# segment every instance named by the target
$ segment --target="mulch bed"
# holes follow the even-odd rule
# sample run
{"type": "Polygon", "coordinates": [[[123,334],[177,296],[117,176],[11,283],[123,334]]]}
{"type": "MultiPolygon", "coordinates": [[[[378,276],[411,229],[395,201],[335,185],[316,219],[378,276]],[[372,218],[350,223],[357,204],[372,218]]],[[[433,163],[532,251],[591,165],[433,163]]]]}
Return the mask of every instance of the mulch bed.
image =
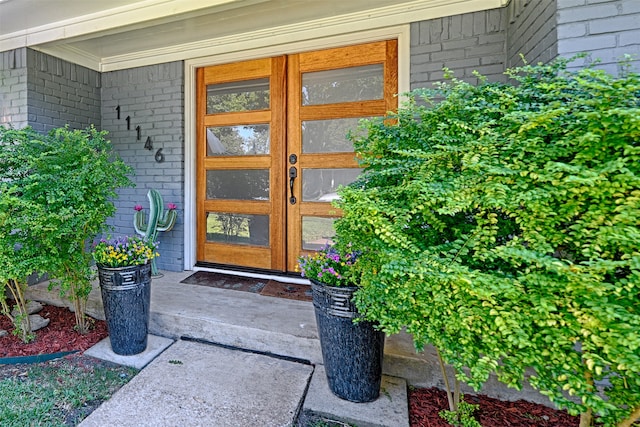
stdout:
{"type": "MultiPolygon", "coordinates": [[[[48,305],[44,305],[43,309],[38,314],[51,320],[48,326],[35,332],[36,336],[35,340],[27,344],[23,343],[19,338],[10,333],[4,337],[0,337],[0,358],[5,357],[27,356],[72,351],[84,351],[108,336],[106,322],[89,318],[92,324],[91,330],[83,335],[78,333],[74,330],[75,322],[75,314],[68,309],[48,305]]],[[[12,332],[13,326],[6,316],[0,316],[0,328],[12,332]]]]}
{"type": "MultiPolygon", "coordinates": [[[[481,395],[465,395],[465,401],[474,404],[479,404],[479,409],[473,414],[483,427],[579,427],[579,417],[571,416],[565,411],[560,411],[541,405],[525,401],[507,402],[481,395]]],[[[417,389],[409,390],[409,414],[411,427],[449,427],[451,426],[438,415],[439,411],[448,408],[446,393],[441,390],[433,388],[417,389]]]]}

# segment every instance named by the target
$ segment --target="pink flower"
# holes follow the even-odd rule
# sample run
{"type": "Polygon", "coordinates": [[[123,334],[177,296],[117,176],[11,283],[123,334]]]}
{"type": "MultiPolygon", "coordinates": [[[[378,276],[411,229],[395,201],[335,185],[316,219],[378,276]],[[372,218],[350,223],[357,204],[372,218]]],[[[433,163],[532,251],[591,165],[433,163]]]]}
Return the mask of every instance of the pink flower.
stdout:
{"type": "Polygon", "coordinates": [[[173,203],[168,203],[167,207],[168,207],[169,210],[175,210],[177,207],[177,205],[173,203]]]}
{"type": "Polygon", "coordinates": [[[135,204],[134,209],[136,211],[141,211],[143,209],[142,205],[138,205],[140,204],[136,205],[135,204]]]}

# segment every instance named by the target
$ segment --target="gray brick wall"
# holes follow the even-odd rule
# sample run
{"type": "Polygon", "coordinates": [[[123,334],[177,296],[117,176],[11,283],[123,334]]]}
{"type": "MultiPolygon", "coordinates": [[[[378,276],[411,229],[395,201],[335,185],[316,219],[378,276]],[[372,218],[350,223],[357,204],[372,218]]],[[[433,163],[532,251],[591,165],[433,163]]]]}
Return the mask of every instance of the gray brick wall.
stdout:
{"type": "Polygon", "coordinates": [[[540,62],[546,63],[555,58],[558,52],[557,39],[556,17],[557,7],[556,0],[511,0],[507,6],[508,22],[507,30],[508,38],[507,63],[509,67],[521,66],[523,63],[520,55],[522,54],[526,62],[533,64],[540,62]]]}
{"type": "Polygon", "coordinates": [[[159,234],[160,256],[157,262],[160,269],[175,271],[183,271],[184,199],[184,69],[182,61],[104,73],[102,77],[102,129],[108,131],[111,142],[124,161],[135,169],[133,180],[136,184],[135,188],[121,189],[116,203],[117,213],[110,221],[116,235],[133,234],[134,205],[141,204],[148,215],[149,202],[146,195],[149,189],[154,188],[160,192],[165,203],[175,203],[178,207],[178,217],[176,225],[172,231],[159,234]],[[156,163],[155,154],[161,147],[165,162],[156,163]],[[147,137],[151,138],[153,149],[148,150],[144,148],[147,137]],[[137,140],[136,126],[141,128],[141,139],[137,140]],[[130,116],[130,130],[127,130],[126,116],[130,116]],[[120,117],[118,121],[116,109],[120,105],[120,117]]]}
{"type": "Polygon", "coordinates": [[[444,67],[451,69],[456,77],[473,83],[478,82],[472,72],[478,71],[492,81],[504,80],[506,39],[506,10],[502,8],[429,20],[411,24],[411,88],[431,87],[432,83],[442,80],[444,67]]]}
{"type": "Polygon", "coordinates": [[[35,130],[46,132],[53,128],[68,126],[73,129],[82,129],[93,125],[100,128],[100,94],[101,78],[99,72],[65,61],[43,53],[28,49],[27,54],[28,119],[29,123],[35,130]]]}
{"type": "Polygon", "coordinates": [[[28,122],[27,99],[27,59],[26,48],[22,48],[3,52],[0,52],[0,125],[9,126],[19,129],[27,126],[28,122]]]}
{"type": "Polygon", "coordinates": [[[626,53],[634,56],[633,66],[636,70],[640,70],[640,0],[558,0],[558,54],[567,58],[579,52],[588,52],[588,56],[584,59],[577,61],[574,65],[578,66],[598,60],[602,61],[600,67],[612,73],[619,72],[619,61],[626,53]]]}

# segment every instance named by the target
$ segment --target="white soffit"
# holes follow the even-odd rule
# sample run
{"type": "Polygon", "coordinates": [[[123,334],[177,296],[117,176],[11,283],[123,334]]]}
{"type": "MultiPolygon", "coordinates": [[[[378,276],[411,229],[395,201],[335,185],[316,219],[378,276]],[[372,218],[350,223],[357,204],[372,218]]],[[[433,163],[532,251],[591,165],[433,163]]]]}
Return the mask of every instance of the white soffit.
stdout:
{"type": "MultiPolygon", "coordinates": [[[[215,1],[179,0],[150,0],[138,1],[128,0],[128,5],[27,29],[20,35],[13,33],[8,36],[0,31],[0,51],[26,46],[99,71],[110,71],[160,63],[284,44],[405,24],[418,21],[501,7],[509,0],[326,0],[322,1],[304,0],[219,0],[215,1]]],[[[40,0],[10,0],[7,4],[40,0]]],[[[127,0],[114,0],[116,5],[127,0]]]]}

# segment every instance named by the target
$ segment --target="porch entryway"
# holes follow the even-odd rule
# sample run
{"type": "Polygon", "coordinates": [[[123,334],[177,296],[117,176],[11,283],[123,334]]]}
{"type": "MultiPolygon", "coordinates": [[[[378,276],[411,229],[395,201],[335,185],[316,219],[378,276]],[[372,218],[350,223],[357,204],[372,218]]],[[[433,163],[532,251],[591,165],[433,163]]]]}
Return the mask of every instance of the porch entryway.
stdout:
{"type": "MultiPolygon", "coordinates": [[[[318,412],[359,425],[401,426],[408,418],[406,396],[394,395],[393,399],[383,392],[377,401],[370,403],[349,403],[332,395],[324,378],[321,350],[312,302],[270,297],[256,293],[231,290],[182,283],[193,271],[174,272],[162,271],[164,276],[152,279],[150,333],[154,335],[179,340],[183,337],[203,343],[212,343],[234,351],[268,355],[311,364],[315,368],[301,411],[318,412]]],[[[388,393],[392,389],[399,392],[408,385],[418,387],[442,387],[442,379],[434,349],[428,346],[423,353],[416,354],[410,334],[401,333],[388,336],[386,340],[383,370],[383,386],[388,393]]],[[[492,378],[483,387],[482,393],[496,398],[510,400],[522,399],[548,405],[548,399],[525,384],[522,391],[511,389],[492,378]]],[[[57,290],[48,290],[48,282],[43,282],[28,288],[27,298],[49,304],[70,307],[70,301],[62,300],[57,290]]],[[[86,314],[99,319],[104,319],[99,287],[96,283],[90,295],[86,314]]],[[[165,379],[170,382],[178,379],[170,376],[165,379]]],[[[465,386],[464,393],[472,392],[465,386]]],[[[267,376],[271,373],[265,370],[263,375],[267,376]]],[[[173,366],[165,361],[165,366],[173,366]]],[[[169,357],[173,361],[179,358],[169,357]]]]}
{"type": "MultiPolygon", "coordinates": [[[[328,390],[312,303],[266,296],[256,293],[231,290],[182,283],[193,271],[176,272],[162,271],[164,276],[152,279],[150,334],[176,341],[148,365],[102,409],[84,421],[86,426],[119,425],[209,425],[224,426],[264,425],[295,425],[291,422],[276,423],[283,410],[291,410],[287,415],[290,422],[298,417],[318,415],[358,425],[385,427],[408,426],[407,380],[398,376],[411,371],[416,379],[430,370],[406,364],[405,356],[415,359],[410,339],[407,335],[391,337],[387,342],[389,365],[383,377],[383,390],[379,399],[370,403],[351,403],[336,397],[328,390]],[[288,386],[285,376],[296,381],[288,386]]],[[[68,301],[62,300],[57,290],[49,291],[47,281],[28,288],[28,298],[52,305],[68,305],[68,301]]],[[[96,284],[90,295],[87,312],[92,317],[104,319],[99,288],[96,284]]],[[[136,355],[111,359],[103,352],[106,360],[129,364],[136,355]]]]}
{"type": "Polygon", "coordinates": [[[300,254],[320,248],[333,236],[333,220],[341,214],[331,205],[339,186],[352,183],[360,172],[347,131],[356,131],[359,119],[382,116],[397,107],[397,40],[391,40],[199,68],[196,73],[196,181],[197,261],[202,263],[253,268],[283,272],[293,272],[300,254]]]}

